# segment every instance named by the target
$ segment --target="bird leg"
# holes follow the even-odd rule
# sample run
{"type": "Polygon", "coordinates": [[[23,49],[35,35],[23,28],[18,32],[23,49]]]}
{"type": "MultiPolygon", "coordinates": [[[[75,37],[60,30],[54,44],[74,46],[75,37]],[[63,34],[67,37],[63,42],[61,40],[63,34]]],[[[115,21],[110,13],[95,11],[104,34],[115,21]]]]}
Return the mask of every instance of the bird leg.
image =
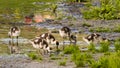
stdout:
{"type": "Polygon", "coordinates": [[[10,54],[12,54],[12,48],[11,41],[9,41],[9,43],[8,47],[10,51],[10,54]]]}
{"type": "Polygon", "coordinates": [[[63,49],[64,51],[65,40],[64,42],[65,37],[63,37],[63,49]]]}
{"type": "Polygon", "coordinates": [[[77,41],[76,38],[74,43],[76,46],[77,41]]]}
{"type": "Polygon", "coordinates": [[[56,45],[56,50],[58,50],[58,45],[56,45]]]}
{"type": "Polygon", "coordinates": [[[17,47],[18,45],[18,36],[16,37],[17,39],[17,47]]]}
{"type": "Polygon", "coordinates": [[[39,55],[44,55],[42,54],[40,49],[37,50],[39,51],[37,51],[39,55]]]}
{"type": "Polygon", "coordinates": [[[11,37],[11,41],[12,39],[11,45],[14,45],[14,40],[12,36],[11,37]]]}
{"type": "Polygon", "coordinates": [[[72,41],[70,35],[69,38],[70,44],[71,46],[72,41]]]}

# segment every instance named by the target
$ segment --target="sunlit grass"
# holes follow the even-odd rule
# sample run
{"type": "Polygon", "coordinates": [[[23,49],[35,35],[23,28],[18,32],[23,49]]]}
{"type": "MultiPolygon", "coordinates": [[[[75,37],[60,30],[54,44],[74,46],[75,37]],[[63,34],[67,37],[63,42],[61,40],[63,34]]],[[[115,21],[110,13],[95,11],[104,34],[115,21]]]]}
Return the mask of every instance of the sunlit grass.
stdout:
{"type": "Polygon", "coordinates": [[[5,54],[9,54],[10,53],[8,47],[8,45],[4,44],[0,44],[0,55],[5,54]]]}
{"type": "Polygon", "coordinates": [[[104,27],[98,27],[96,28],[91,28],[90,31],[93,32],[111,32],[110,28],[104,27]]]}
{"type": "Polygon", "coordinates": [[[40,61],[42,60],[42,56],[39,55],[33,52],[29,53],[28,52],[28,56],[33,60],[40,61]]]}
{"type": "Polygon", "coordinates": [[[34,38],[36,37],[34,36],[37,36],[43,33],[48,32],[48,30],[43,28],[41,29],[36,29],[38,28],[27,26],[29,27],[24,26],[26,27],[21,27],[21,37],[24,37],[29,39],[34,38]]]}

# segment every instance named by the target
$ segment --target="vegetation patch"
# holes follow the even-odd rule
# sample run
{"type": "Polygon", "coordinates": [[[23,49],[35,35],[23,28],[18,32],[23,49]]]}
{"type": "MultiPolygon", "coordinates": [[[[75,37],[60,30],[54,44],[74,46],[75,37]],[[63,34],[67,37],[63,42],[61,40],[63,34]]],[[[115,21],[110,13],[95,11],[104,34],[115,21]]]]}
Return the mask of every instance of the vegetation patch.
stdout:
{"type": "Polygon", "coordinates": [[[99,27],[95,28],[91,28],[90,31],[93,32],[111,32],[110,28],[106,28],[108,27],[104,28],[106,27],[102,28],[104,27],[99,27]]]}
{"type": "Polygon", "coordinates": [[[118,40],[117,39],[114,43],[115,51],[116,51],[120,50],[120,41],[118,40]]]}
{"type": "Polygon", "coordinates": [[[51,56],[50,54],[50,59],[53,60],[58,60],[62,58],[59,56],[55,56],[53,53],[51,56]]]}
{"type": "Polygon", "coordinates": [[[82,26],[85,27],[91,27],[91,25],[87,23],[83,23],[82,26]]]}
{"type": "Polygon", "coordinates": [[[116,19],[120,18],[119,14],[118,10],[119,11],[118,9],[120,8],[120,4],[119,6],[120,2],[119,0],[112,1],[114,0],[100,0],[100,5],[98,6],[90,6],[88,11],[88,9],[83,12],[83,17],[86,19],[106,19],[107,20],[116,19]]]}
{"type": "Polygon", "coordinates": [[[113,30],[115,32],[120,32],[120,24],[116,26],[113,30]]]}
{"type": "Polygon", "coordinates": [[[28,26],[22,26],[21,29],[21,36],[29,39],[34,38],[34,37],[39,35],[43,33],[49,31],[47,29],[43,28],[40,29],[40,30],[34,27],[28,26]],[[29,32],[29,36],[28,34],[29,32]]]}
{"type": "Polygon", "coordinates": [[[101,42],[100,45],[100,52],[108,52],[109,50],[110,42],[101,42]]]}
{"type": "Polygon", "coordinates": [[[120,57],[120,51],[113,53],[112,54],[101,57],[98,61],[92,61],[91,66],[90,64],[91,68],[118,68],[120,65],[120,60],[119,55],[120,57]]]}
{"type": "Polygon", "coordinates": [[[75,63],[76,67],[80,67],[84,66],[89,63],[90,59],[92,58],[90,54],[85,53],[83,54],[79,52],[74,52],[71,57],[71,60],[75,63]]]}
{"type": "Polygon", "coordinates": [[[94,43],[92,43],[88,46],[88,50],[94,53],[96,51],[94,43]]]}
{"type": "Polygon", "coordinates": [[[0,44],[0,55],[8,53],[6,54],[10,54],[10,50],[9,50],[7,45],[6,44],[2,44],[1,46],[0,44]]]}
{"type": "Polygon", "coordinates": [[[27,55],[33,60],[41,61],[42,59],[42,57],[41,56],[36,54],[37,53],[32,52],[27,55]]]}
{"type": "Polygon", "coordinates": [[[65,53],[63,54],[71,54],[75,52],[80,51],[78,47],[79,46],[73,45],[69,45],[67,46],[66,46],[63,52],[65,53]]]}

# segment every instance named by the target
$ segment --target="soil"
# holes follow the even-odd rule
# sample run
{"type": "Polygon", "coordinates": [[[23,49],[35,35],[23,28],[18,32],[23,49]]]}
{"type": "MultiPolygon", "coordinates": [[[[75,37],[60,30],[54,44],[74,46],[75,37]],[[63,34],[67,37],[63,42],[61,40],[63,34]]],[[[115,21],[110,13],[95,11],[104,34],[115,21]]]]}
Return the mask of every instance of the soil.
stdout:
{"type": "Polygon", "coordinates": [[[39,62],[31,60],[27,55],[19,54],[14,54],[10,55],[4,55],[0,56],[0,68],[74,68],[74,67],[73,63],[70,63],[69,61],[66,62],[69,62],[69,63],[66,64],[66,66],[59,66],[58,62],[60,61],[56,60],[51,60],[47,58],[45,58],[41,61],[39,62]]]}

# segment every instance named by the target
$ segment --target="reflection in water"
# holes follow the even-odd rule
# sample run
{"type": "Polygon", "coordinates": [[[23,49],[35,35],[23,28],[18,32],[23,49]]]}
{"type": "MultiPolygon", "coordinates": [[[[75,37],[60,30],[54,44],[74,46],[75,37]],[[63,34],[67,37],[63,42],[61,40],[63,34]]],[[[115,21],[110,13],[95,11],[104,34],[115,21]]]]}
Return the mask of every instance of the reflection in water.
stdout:
{"type": "MultiPolygon", "coordinates": [[[[17,44],[17,39],[12,39],[14,40],[14,44],[13,45],[10,38],[3,38],[5,39],[0,39],[1,42],[7,44],[10,51],[10,53],[20,53],[20,49],[19,46],[15,46],[21,43],[25,44],[30,43],[27,41],[29,40],[24,38],[20,38],[19,37],[18,42],[17,44]]],[[[76,45],[80,46],[81,47],[81,48],[79,49],[82,51],[87,51],[88,50],[87,45],[88,47],[87,43],[86,43],[83,41],[77,41],[76,45]],[[83,46],[82,48],[81,46],[83,46]]],[[[66,40],[65,43],[65,45],[69,45],[70,43],[71,42],[66,40]]],[[[114,46],[113,45],[109,47],[111,48],[109,49],[114,50],[114,46]]],[[[61,47],[63,44],[62,40],[59,44],[60,44],[61,47]]],[[[57,54],[58,54],[62,51],[58,51],[56,52],[54,53],[57,54]]],[[[96,49],[100,49],[100,46],[96,46],[96,49]]],[[[30,51],[31,51],[31,50],[30,49],[30,51]]]]}
{"type": "Polygon", "coordinates": [[[10,40],[8,45],[9,51],[10,49],[10,54],[17,53],[19,53],[18,41],[17,43],[15,43],[10,40]]]}
{"type": "Polygon", "coordinates": [[[16,38],[17,39],[13,38],[8,38],[4,39],[1,39],[0,41],[4,42],[4,43],[8,44],[8,47],[10,54],[16,53],[20,53],[19,43],[23,43],[23,41],[20,37],[20,39],[16,38]]]}
{"type": "MultiPolygon", "coordinates": [[[[18,39],[18,43],[24,43],[24,44],[28,43],[28,39],[26,39],[21,37],[18,39]]],[[[4,38],[0,39],[1,42],[7,44],[9,44],[9,41],[12,41],[10,38],[4,38]]],[[[15,43],[17,42],[17,39],[13,39],[14,44],[15,43]]]]}

